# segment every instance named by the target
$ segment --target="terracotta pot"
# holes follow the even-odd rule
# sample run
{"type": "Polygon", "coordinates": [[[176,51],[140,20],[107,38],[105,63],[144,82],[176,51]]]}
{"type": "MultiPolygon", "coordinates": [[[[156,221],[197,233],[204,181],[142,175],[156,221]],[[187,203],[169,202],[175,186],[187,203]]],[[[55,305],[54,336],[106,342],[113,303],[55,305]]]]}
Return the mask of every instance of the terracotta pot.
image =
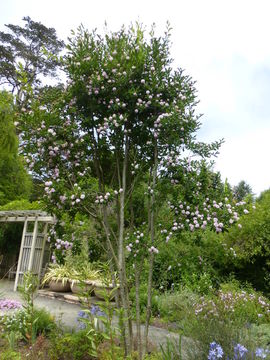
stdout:
{"type": "Polygon", "coordinates": [[[84,281],[83,284],[81,283],[77,280],[70,280],[70,284],[72,293],[77,294],[79,294],[83,292],[87,292],[92,294],[93,290],[93,285],[91,281],[84,281]]]}
{"type": "Polygon", "coordinates": [[[49,287],[51,291],[58,292],[69,292],[71,291],[70,287],[70,283],[68,281],[64,283],[63,284],[62,280],[51,280],[49,284],[49,287]]]}

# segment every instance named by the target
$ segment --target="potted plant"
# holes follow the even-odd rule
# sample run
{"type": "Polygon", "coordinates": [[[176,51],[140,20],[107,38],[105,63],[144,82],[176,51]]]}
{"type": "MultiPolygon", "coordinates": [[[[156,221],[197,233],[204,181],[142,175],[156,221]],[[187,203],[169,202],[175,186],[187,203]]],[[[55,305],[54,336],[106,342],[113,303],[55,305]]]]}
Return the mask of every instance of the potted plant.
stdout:
{"type": "Polygon", "coordinates": [[[57,292],[67,292],[71,290],[69,281],[70,277],[70,271],[66,265],[56,264],[51,264],[48,269],[48,270],[44,276],[42,283],[44,286],[47,282],[49,285],[50,290],[57,292]]]}

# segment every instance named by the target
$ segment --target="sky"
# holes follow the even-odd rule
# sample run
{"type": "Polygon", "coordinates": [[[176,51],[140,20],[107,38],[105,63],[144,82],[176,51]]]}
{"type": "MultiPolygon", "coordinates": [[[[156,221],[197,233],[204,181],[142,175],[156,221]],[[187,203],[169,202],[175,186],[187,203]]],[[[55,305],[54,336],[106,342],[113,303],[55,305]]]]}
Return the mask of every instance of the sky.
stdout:
{"type": "Polygon", "coordinates": [[[96,28],[102,33],[106,21],[110,30],[118,30],[123,24],[128,25],[137,21],[144,24],[148,30],[153,22],[161,35],[166,29],[166,21],[170,22],[172,29],[172,47],[171,51],[175,67],[180,67],[195,80],[199,98],[198,112],[203,114],[201,120],[202,126],[198,133],[199,140],[209,142],[224,138],[225,141],[220,150],[220,154],[216,160],[215,170],[221,173],[223,180],[227,178],[230,184],[235,185],[243,179],[251,186],[255,194],[270,188],[270,46],[269,38],[270,32],[270,0],[264,0],[141,0],[75,0],[0,0],[0,30],[4,30],[4,24],[23,24],[22,17],[29,16],[35,21],[39,21],[48,27],[54,27],[59,37],[65,40],[70,34],[71,29],[75,30],[81,23],[90,30],[96,28]]]}

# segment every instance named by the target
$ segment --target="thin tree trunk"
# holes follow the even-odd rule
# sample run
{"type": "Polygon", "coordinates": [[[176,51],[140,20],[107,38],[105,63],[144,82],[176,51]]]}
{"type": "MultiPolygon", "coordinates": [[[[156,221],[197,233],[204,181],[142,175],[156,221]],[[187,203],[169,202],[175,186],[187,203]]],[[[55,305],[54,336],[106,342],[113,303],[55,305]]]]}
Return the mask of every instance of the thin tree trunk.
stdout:
{"type": "Polygon", "coordinates": [[[131,352],[133,347],[132,340],[132,325],[130,317],[129,305],[128,298],[128,290],[126,276],[126,268],[124,252],[124,228],[125,224],[124,222],[125,218],[124,213],[125,203],[126,181],[127,170],[128,158],[129,145],[128,141],[128,137],[126,134],[125,139],[125,152],[123,165],[122,180],[120,196],[120,200],[119,229],[118,254],[119,271],[120,287],[120,292],[124,314],[124,321],[125,333],[127,337],[127,345],[125,349],[125,353],[127,354],[131,352]]]}
{"type": "MultiPolygon", "coordinates": [[[[148,351],[148,334],[150,321],[152,310],[152,290],[153,272],[154,258],[154,254],[155,253],[151,252],[149,258],[149,272],[148,276],[147,295],[146,319],[145,325],[144,340],[145,351],[148,351]]],[[[150,234],[151,246],[154,246],[155,240],[155,213],[154,209],[155,205],[155,192],[157,173],[158,158],[157,157],[157,143],[155,140],[154,157],[154,165],[152,175],[152,189],[153,191],[151,195],[150,208],[150,234]]]]}
{"type": "Polygon", "coordinates": [[[141,327],[140,308],[140,278],[142,267],[142,262],[143,264],[142,260],[141,263],[135,263],[135,289],[136,309],[136,320],[137,340],[137,347],[139,356],[139,360],[142,360],[143,351],[142,350],[142,346],[141,327]]]}
{"type": "MultiPolygon", "coordinates": [[[[121,227],[120,220],[121,216],[119,218],[119,228],[118,255],[118,259],[116,256],[112,244],[110,240],[110,235],[108,223],[108,217],[106,205],[102,206],[102,213],[103,219],[102,224],[106,235],[107,245],[110,249],[116,265],[119,276],[120,284],[120,292],[121,304],[124,310],[124,320],[123,322],[119,317],[119,325],[121,334],[121,338],[124,350],[126,355],[128,354],[128,347],[130,342],[127,336],[129,334],[128,329],[127,322],[125,318],[127,318],[127,305],[126,301],[123,274],[123,261],[124,257],[123,246],[123,230],[122,233],[122,238],[121,240],[120,231],[121,227]],[[122,245],[122,254],[120,250],[122,245]]],[[[92,133],[93,138],[94,148],[94,163],[98,178],[99,182],[99,191],[104,193],[104,182],[102,169],[99,161],[97,144],[94,136],[92,133]]],[[[127,177],[126,176],[126,165],[124,162],[123,173],[123,178],[127,177]]],[[[120,199],[120,202],[122,194],[124,196],[124,190],[121,194],[120,199]]],[[[126,154],[125,158],[128,156],[126,148],[126,154]]],[[[122,226],[124,226],[124,216],[123,218],[123,222],[122,226]]],[[[121,215],[121,205],[119,211],[121,215]]],[[[119,178],[119,183],[121,180],[119,178]]],[[[118,301],[119,303],[119,296],[118,301]]]]}

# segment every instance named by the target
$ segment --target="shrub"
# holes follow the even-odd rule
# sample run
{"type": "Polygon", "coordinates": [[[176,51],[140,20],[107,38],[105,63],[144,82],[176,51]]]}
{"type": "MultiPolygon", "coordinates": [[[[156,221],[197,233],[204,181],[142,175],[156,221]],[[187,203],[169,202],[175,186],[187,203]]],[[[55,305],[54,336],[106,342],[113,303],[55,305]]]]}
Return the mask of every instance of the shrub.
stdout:
{"type": "MultiPolygon", "coordinates": [[[[27,323],[28,315],[26,309],[22,309],[10,314],[8,314],[3,317],[1,321],[1,325],[6,333],[15,332],[20,333],[22,337],[26,340],[29,338],[29,334],[27,332],[27,323]]],[[[43,309],[34,309],[34,332],[33,337],[35,338],[39,335],[44,334],[48,334],[56,328],[56,323],[55,325],[54,319],[47,310],[43,309]]]]}
{"type": "Polygon", "coordinates": [[[92,343],[89,339],[89,329],[84,329],[86,330],[81,330],[77,332],[69,333],[62,336],[58,335],[59,336],[54,336],[51,340],[51,349],[49,353],[51,360],[65,359],[66,360],[80,360],[87,356],[93,356],[93,350],[96,351],[93,347],[92,343]]]}
{"type": "Polygon", "coordinates": [[[215,343],[219,344],[228,358],[233,358],[236,344],[240,344],[248,349],[251,355],[259,344],[257,341],[259,332],[256,325],[269,322],[270,302],[260,294],[250,289],[240,289],[238,283],[234,282],[222,285],[220,290],[215,295],[202,297],[194,304],[193,308],[194,312],[190,313],[184,324],[184,331],[186,335],[193,339],[194,344],[191,351],[188,354],[188,359],[207,359],[210,344],[215,343]]]}
{"type": "Polygon", "coordinates": [[[270,304],[268,300],[260,294],[250,289],[245,290],[237,289],[235,285],[225,284],[221,288],[216,295],[211,298],[202,297],[195,307],[195,314],[200,318],[204,317],[205,318],[211,319],[215,317],[227,318],[232,322],[240,326],[244,326],[251,323],[256,324],[266,323],[270,321],[270,304]]]}
{"type": "Polygon", "coordinates": [[[158,308],[160,316],[165,319],[171,321],[175,321],[182,322],[188,315],[190,311],[190,306],[196,302],[199,298],[199,296],[187,288],[183,288],[179,291],[175,292],[167,292],[158,296],[158,308]]]}
{"type": "Polygon", "coordinates": [[[2,352],[1,353],[1,360],[21,360],[21,356],[18,352],[11,350],[6,350],[2,352]]]}
{"type": "Polygon", "coordinates": [[[219,284],[225,280],[231,270],[231,257],[227,253],[223,243],[223,235],[214,233],[210,231],[203,232],[199,231],[192,233],[184,231],[171,239],[169,244],[161,244],[159,247],[159,254],[156,256],[154,268],[154,284],[161,290],[171,290],[176,289],[180,286],[189,287],[193,290],[202,294],[206,294],[214,288],[218,288],[219,284]]]}

